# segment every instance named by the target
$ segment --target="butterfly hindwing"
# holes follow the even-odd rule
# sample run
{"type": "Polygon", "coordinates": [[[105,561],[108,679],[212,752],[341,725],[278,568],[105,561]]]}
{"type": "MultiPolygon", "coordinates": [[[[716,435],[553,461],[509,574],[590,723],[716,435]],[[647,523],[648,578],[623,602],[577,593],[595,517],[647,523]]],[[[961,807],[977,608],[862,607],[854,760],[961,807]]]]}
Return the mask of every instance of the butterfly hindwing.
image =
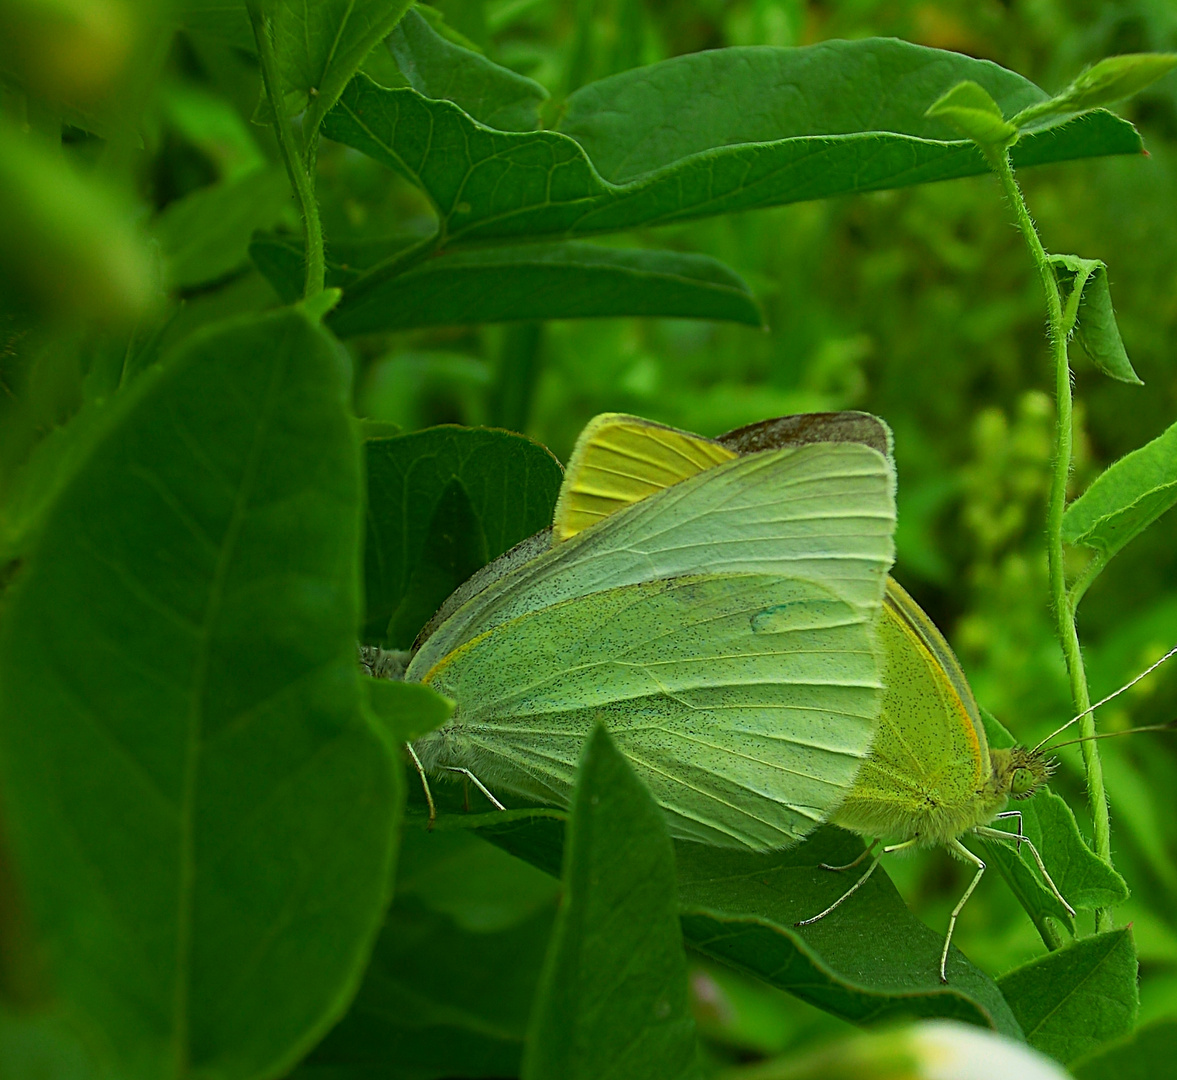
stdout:
{"type": "Polygon", "coordinates": [[[870,747],[881,694],[870,613],[811,581],[769,575],[693,575],[611,588],[530,612],[476,637],[436,666],[427,681],[459,703],[459,716],[447,736],[419,747],[426,768],[457,763],[469,766],[488,785],[543,801],[567,804],[584,738],[600,719],[667,813],[674,835],[718,845],[764,849],[788,847],[809,832],[842,801],[870,747]]]}

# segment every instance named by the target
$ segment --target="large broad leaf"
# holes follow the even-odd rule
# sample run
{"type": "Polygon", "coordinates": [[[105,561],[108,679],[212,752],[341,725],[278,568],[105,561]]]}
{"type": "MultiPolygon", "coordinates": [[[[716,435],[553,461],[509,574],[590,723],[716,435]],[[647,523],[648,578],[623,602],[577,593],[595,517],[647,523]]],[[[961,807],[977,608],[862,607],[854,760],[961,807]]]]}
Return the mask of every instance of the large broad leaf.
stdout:
{"type": "Polygon", "coordinates": [[[1161,435],[1113,464],[1093,482],[1087,490],[1067,508],[1063,521],[1063,537],[1066,542],[1090,547],[1105,561],[1113,556],[1125,545],[1177,502],[1177,423],[1161,435]]]}
{"type": "MultiPolygon", "coordinates": [[[[849,902],[815,925],[798,930],[794,924],[825,909],[853,883],[852,872],[838,874],[820,869],[819,864],[844,865],[861,853],[861,841],[836,827],[819,830],[797,849],[758,855],[682,842],[676,845],[680,911],[686,943],[694,949],[792,993],[842,1018],[859,1023],[894,1017],[946,1017],[988,1027],[1019,1039],[1021,1029],[995,984],[954,948],[949,954],[947,986],[940,984],[938,966],[944,935],[914,918],[880,867],[849,902]]],[[[552,811],[511,811],[491,814],[443,816],[438,827],[475,827],[479,834],[550,873],[558,872],[562,839],[560,815],[552,811]]]]}
{"type": "Polygon", "coordinates": [[[1070,1068],[1077,1080],[1155,1080],[1171,1070],[1174,1062],[1174,1049],[1177,1045],[1177,1018],[1169,1017],[1144,1025],[1130,1035],[1086,1056],[1070,1068]]]}
{"type": "MultiPolygon", "coordinates": [[[[461,251],[433,258],[405,274],[393,277],[379,268],[369,275],[357,271],[376,266],[397,241],[384,245],[373,243],[332,253],[327,283],[345,288],[344,299],[326,320],[334,332],[343,336],[435,325],[457,325],[504,321],[610,316],[661,316],[725,320],[760,326],[762,315],[746,283],[724,264],[704,255],[636,249],[615,249],[583,242],[565,242],[461,251]]],[[[302,244],[290,237],[272,236],[256,238],[250,249],[256,263],[285,300],[300,294],[304,265],[302,244]]]]}
{"type": "Polygon", "coordinates": [[[997,981],[1032,1046],[1067,1064],[1132,1029],[1138,1007],[1137,962],[1130,927],[1088,937],[1010,972],[997,981]]]}
{"type": "Polygon", "coordinates": [[[548,526],[562,477],[560,464],[546,449],[525,437],[498,430],[440,427],[408,435],[367,441],[368,505],[365,568],[367,605],[365,637],[406,648],[443,601],[479,568],[530,535],[548,526]]]}
{"type": "MultiPolygon", "coordinates": [[[[967,78],[984,86],[1007,113],[1047,97],[1033,84],[988,62],[884,38],[790,49],[736,48],[693,54],[631,71],[585,87],[570,97],[561,132],[505,133],[480,125],[452,103],[430,100],[411,88],[383,89],[361,75],[353,80],[324,124],[324,133],[396,169],[421,186],[434,202],[446,241],[600,232],[855,192],[895,187],[986,172],[984,157],[972,143],[960,140],[946,121],[927,118],[923,113],[946,89],[967,78]]],[[[1108,153],[1140,153],[1141,141],[1132,126],[1104,111],[1027,134],[1012,150],[1016,167],[1108,153]]]]}
{"type": "Polygon", "coordinates": [[[688,1004],[687,970],[682,933],[676,914],[674,850],[663,814],[600,725],[585,743],[574,793],[563,872],[564,892],[534,1008],[522,1067],[523,1080],[683,1080],[700,1077],[694,1027],[688,1004]]]}
{"type": "Polygon", "coordinates": [[[387,45],[398,67],[411,87],[427,97],[452,101],[478,122],[495,129],[507,131],[530,131],[538,127],[538,108],[548,96],[546,89],[535,81],[494,63],[483,56],[453,43],[436,32],[418,10],[411,8],[388,38],[387,45]]]}
{"type": "Polygon", "coordinates": [[[353,993],[382,914],[391,872],[400,787],[390,746],[362,715],[355,640],[359,618],[360,458],[348,404],[348,372],[331,340],[297,311],[285,311],[202,334],[134,385],[49,509],[7,595],[0,641],[0,775],[6,836],[56,995],[85,1024],[101,1032],[123,1078],[279,1075],[327,1030],[353,993]]]}

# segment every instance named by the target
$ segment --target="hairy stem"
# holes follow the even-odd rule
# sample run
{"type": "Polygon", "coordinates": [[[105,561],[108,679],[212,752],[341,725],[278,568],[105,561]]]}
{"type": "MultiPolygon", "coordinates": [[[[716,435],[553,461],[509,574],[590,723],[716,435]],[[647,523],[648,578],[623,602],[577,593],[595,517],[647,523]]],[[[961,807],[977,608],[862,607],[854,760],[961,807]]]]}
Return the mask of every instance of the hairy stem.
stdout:
{"type": "MultiPolygon", "coordinates": [[[[1083,714],[1090,706],[1090,697],[1075,623],[1073,605],[1067,593],[1063,557],[1062,524],[1066,503],[1066,490],[1072,459],[1072,391],[1067,349],[1068,326],[1055,273],[1039,237],[1013,173],[1007,151],[990,157],[1037,269],[1045,292],[1049,319],[1049,340],[1055,368],[1056,394],[1056,450],[1047,519],[1049,582],[1057,632],[1067,667],[1075,711],[1083,714]]],[[[1110,864],[1110,825],[1100,757],[1095,739],[1095,716],[1088,712],[1080,722],[1082,753],[1085,767],[1089,802],[1093,823],[1095,852],[1110,864]]],[[[1096,910],[1096,931],[1111,928],[1110,913],[1105,909],[1096,910]]]]}
{"type": "Polygon", "coordinates": [[[314,182],[315,144],[306,146],[298,136],[292,120],[285,112],[272,42],[261,0],[249,0],[248,8],[256,42],[265,91],[274,115],[275,129],[279,146],[289,178],[295,193],[304,227],[306,270],[303,299],[308,299],[323,291],[325,278],[325,264],[323,238],[314,182]]]}

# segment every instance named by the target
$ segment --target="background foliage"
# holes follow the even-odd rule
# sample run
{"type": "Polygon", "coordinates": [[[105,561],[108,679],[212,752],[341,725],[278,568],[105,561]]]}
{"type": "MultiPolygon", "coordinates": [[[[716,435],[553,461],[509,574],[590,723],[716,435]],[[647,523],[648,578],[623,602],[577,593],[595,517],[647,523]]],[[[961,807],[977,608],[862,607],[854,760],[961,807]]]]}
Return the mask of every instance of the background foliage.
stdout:
{"type": "MultiPolygon", "coordinates": [[[[1054,425],[1039,286],[995,181],[987,175],[629,229],[604,247],[590,238],[550,240],[503,290],[501,246],[422,257],[437,218],[469,212],[468,192],[444,204],[445,175],[423,190],[364,151],[337,110],[317,151],[318,199],[327,246],[327,284],[346,287],[401,256],[420,260],[394,284],[376,271],[325,320],[337,338],[291,312],[192,338],[225,319],[272,312],[301,295],[303,243],[244,6],[82,0],[57,7],[24,0],[1,13],[0,152],[0,548],[11,579],[31,548],[61,555],[101,510],[121,472],[146,477],[175,440],[217,472],[178,432],[232,427],[222,404],[297,393],[274,371],[253,363],[263,342],[295,341],[318,360],[316,403],[284,403],[311,433],[341,429],[347,410],[367,419],[366,433],[422,433],[367,445],[367,468],[393,506],[412,506],[423,527],[409,542],[436,555],[424,569],[388,555],[379,512],[367,519],[366,638],[407,646],[437,602],[491,556],[543,525],[559,469],[521,439],[494,470],[437,424],[493,425],[528,434],[564,461],[583,422],[601,410],[627,411],[710,435],[774,414],[855,407],[880,414],[895,430],[900,510],[896,574],[955,645],[979,699],[1020,741],[1033,742],[1070,716],[1068,685],[1048,606],[1043,529],[1054,425]],[[67,485],[95,500],[74,511],[41,516],[67,485]],[[170,382],[137,378],[181,345],[170,382]],[[168,416],[158,432],[131,419],[139,410],[168,416]],[[486,511],[510,497],[518,506],[511,522],[486,511]],[[355,375],[348,402],[333,363],[355,375]],[[101,440],[126,423],[126,444],[101,440]]],[[[40,1008],[43,957],[23,955],[17,886],[1,881],[0,1054],[50,1075],[294,1075],[308,1077],[514,1075],[529,1023],[539,1024],[532,1076],[559,1046],[529,1010],[556,915],[557,881],[506,852],[560,873],[559,850],[492,818],[480,832],[405,830],[392,908],[364,965],[386,893],[401,790],[394,772],[368,765],[365,825],[325,819],[294,836],[273,806],[172,833],[166,800],[192,795],[172,767],[185,748],[158,742],[143,756],[166,799],[148,785],[117,811],[159,823],[151,848],[119,856],[184,872],[186,844],[251,828],[240,864],[281,843],[340,887],[333,919],[353,928],[336,953],[274,972],[331,983],[294,1036],[266,1029],[228,1062],[235,1020],[197,1014],[194,1059],[168,1063],[178,1037],[163,1017],[126,1073],[102,1073],[105,1035],[40,1008]],[[311,1051],[359,985],[357,1003],[311,1051]]],[[[435,14],[414,9],[363,66],[374,82],[459,101],[468,114],[506,133],[577,126],[576,90],[608,76],[704,49],[886,35],[994,61],[1053,93],[1086,64],[1111,53],[1177,49],[1177,12],[1167,0],[830,0],[438,0],[435,14]]],[[[1106,261],[1121,334],[1144,389],[1107,380],[1076,350],[1076,495],[1111,462],[1163,432],[1177,414],[1177,76],[1170,75],[1118,110],[1141,130],[1148,153],[1039,166],[1019,175],[1047,247],[1106,261]]],[[[1132,887],[1116,925],[1132,924],[1140,968],[1140,1046],[1171,1046],[1177,994],[1177,749],[1160,735],[1104,742],[1117,868],[1132,887]]],[[[711,896],[729,868],[679,857],[690,1002],[710,1068],[807,1047],[849,1025],[747,974],[766,947],[728,910],[721,934],[711,896]]],[[[1171,513],[1125,549],[1086,595],[1079,622],[1094,697],[1109,693],[1177,640],[1177,521],[1171,513]]],[[[86,579],[54,578],[53,565],[5,607],[7,709],[54,710],[25,644],[38,635],[93,658],[121,630],[89,620],[101,601],[86,579]]],[[[337,705],[312,702],[288,761],[246,746],[270,770],[276,806],[330,804],[346,786],[328,766],[304,776],[314,798],[281,785],[298,756],[370,754],[391,732],[351,721],[337,705]]],[[[992,873],[966,907],[954,940],[975,966],[996,979],[1043,953],[1040,936],[1009,888],[992,873]]],[[[298,117],[353,53],[382,38],[402,8],[369,3],[330,56],[288,49],[280,74],[283,108],[298,117]]],[[[262,468],[301,470],[288,506],[327,516],[355,476],[296,428],[267,443],[262,468]]],[[[886,867],[913,915],[939,929],[967,882],[968,868],[933,853],[886,867]]],[[[327,561],[282,569],[299,582],[300,618],[346,628],[359,597],[317,607],[312,579],[355,542],[357,522],[341,521],[339,531],[293,542],[327,561]]],[[[1103,731],[1177,717],[1177,669],[1152,675],[1100,714],[1103,731]]],[[[287,547],[300,519],[264,505],[244,510],[243,575],[287,547]]],[[[184,688],[196,662],[164,635],[144,632],[133,659],[158,651],[169,686],[184,688]]],[[[217,940],[196,956],[206,994],[242,986],[224,966],[240,943],[217,940]]],[[[1078,751],[1068,747],[1054,784],[1088,832],[1078,751]]],[[[284,644],[290,664],[342,663],[338,636],[284,644]]],[[[128,966],[119,990],[137,1009],[169,976],[128,966]]],[[[202,564],[198,542],[184,605],[218,594],[221,568],[202,564]]],[[[106,567],[153,550],[129,519],[130,548],[83,548],[106,567]]],[[[764,877],[772,897],[805,889],[791,855],[764,877]]],[[[322,917],[325,909],[283,907],[289,867],[273,867],[271,899],[288,919],[322,917]]],[[[210,624],[200,655],[233,670],[233,642],[210,624]]],[[[404,739],[415,704],[372,699],[369,716],[402,712],[390,735],[404,739]]],[[[230,529],[237,510],[209,503],[191,531],[230,529]]],[[[173,883],[164,870],[136,894],[144,919],[173,883]]],[[[578,931],[564,913],[556,965],[573,963],[578,931]]],[[[882,888],[874,911],[906,933],[902,905],[882,888]]],[[[221,865],[206,902],[223,903],[237,870],[221,865]]],[[[980,990],[956,1011],[974,1022],[990,1005],[980,990]]],[[[228,724],[247,707],[229,700],[208,711],[228,724]]],[[[593,829],[583,826],[575,856],[591,864],[593,829]]],[[[113,791],[135,767],[102,765],[113,791]]],[[[79,680],[109,677],[103,664],[78,663],[79,680]]],[[[62,919],[61,942],[95,935],[62,919]]],[[[1048,1031],[1034,1044],[1073,1062],[1048,1031]]],[[[1100,937],[1113,966],[1124,944],[1100,937]]],[[[366,90],[339,82],[345,106],[366,90]]],[[[593,767],[612,776],[607,745],[593,767]]],[[[44,853],[58,870],[77,855],[44,853]]]]}

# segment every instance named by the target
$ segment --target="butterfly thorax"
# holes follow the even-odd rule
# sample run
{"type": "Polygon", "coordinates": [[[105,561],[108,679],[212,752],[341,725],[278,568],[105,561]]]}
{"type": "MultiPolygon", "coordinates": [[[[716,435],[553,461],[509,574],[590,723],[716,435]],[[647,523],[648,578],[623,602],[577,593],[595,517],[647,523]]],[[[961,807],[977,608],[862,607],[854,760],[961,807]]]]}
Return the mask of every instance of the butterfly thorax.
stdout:
{"type": "Polygon", "coordinates": [[[890,765],[873,755],[865,762],[851,794],[832,818],[833,823],[864,836],[898,842],[915,839],[921,847],[943,846],[976,826],[989,824],[1006,807],[1010,798],[1023,799],[1030,797],[1048,780],[1051,769],[1040,752],[1017,747],[989,750],[990,768],[984,782],[969,790],[961,790],[958,772],[937,773],[914,780],[908,772],[897,779],[890,765]]]}

